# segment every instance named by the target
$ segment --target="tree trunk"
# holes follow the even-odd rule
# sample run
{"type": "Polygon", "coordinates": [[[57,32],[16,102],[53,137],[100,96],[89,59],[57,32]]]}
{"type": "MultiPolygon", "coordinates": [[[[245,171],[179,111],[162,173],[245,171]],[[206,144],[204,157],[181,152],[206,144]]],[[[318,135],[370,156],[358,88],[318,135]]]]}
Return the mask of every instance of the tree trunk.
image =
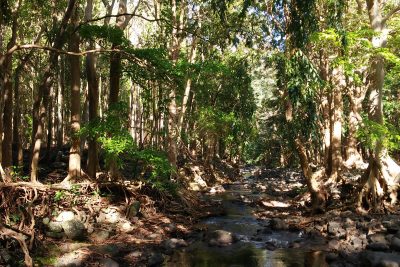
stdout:
{"type": "MultiPolygon", "coordinates": [[[[3,85],[4,91],[4,106],[2,110],[4,112],[2,117],[3,123],[3,133],[4,133],[2,145],[2,163],[4,168],[12,167],[12,142],[13,132],[12,123],[13,101],[13,96],[12,73],[12,54],[6,56],[4,61],[2,69],[4,72],[4,81],[3,85]]],[[[18,25],[17,19],[18,17],[18,12],[17,10],[13,17],[12,28],[12,34],[10,39],[7,45],[7,51],[16,44],[18,25]]]]}
{"type": "Polygon", "coordinates": [[[351,168],[358,167],[363,163],[363,159],[357,148],[357,133],[359,126],[362,121],[361,115],[362,107],[362,102],[365,96],[365,90],[360,86],[352,85],[352,88],[350,88],[349,96],[350,104],[350,111],[348,117],[348,131],[346,151],[346,160],[345,164],[347,168],[351,168]]]}
{"type": "MultiPolygon", "coordinates": [[[[178,136],[179,134],[178,129],[176,95],[176,88],[172,87],[169,94],[168,117],[168,157],[169,161],[173,168],[177,168],[177,148],[178,136]]],[[[175,66],[179,57],[180,47],[182,40],[181,34],[183,23],[183,9],[180,10],[180,16],[178,19],[178,13],[176,0],[172,0],[172,32],[170,50],[170,58],[175,66]]]]}
{"type": "Polygon", "coordinates": [[[333,101],[332,136],[331,146],[332,160],[332,169],[330,175],[330,180],[337,182],[340,178],[340,170],[342,166],[342,156],[341,152],[342,144],[342,123],[343,103],[342,99],[343,77],[341,70],[337,68],[332,71],[333,83],[334,88],[333,91],[333,101]]]}
{"type": "MultiPolygon", "coordinates": [[[[71,92],[71,134],[70,132],[71,145],[69,157],[68,177],[63,181],[77,181],[81,176],[81,164],[80,145],[80,141],[81,141],[79,136],[81,115],[80,102],[80,58],[77,56],[73,56],[69,56],[70,68],[71,92]]],[[[77,32],[74,32],[69,40],[69,51],[79,53],[79,43],[80,41],[77,32]]],[[[76,8],[72,17],[71,22],[75,27],[79,24],[79,20],[77,8],[76,8]]]]}
{"type": "Polygon", "coordinates": [[[298,136],[295,140],[296,148],[299,156],[300,162],[304,177],[305,177],[308,190],[311,196],[312,211],[313,213],[320,212],[324,212],[326,203],[328,195],[321,181],[325,175],[325,171],[326,170],[322,169],[314,173],[313,173],[309,165],[309,162],[305,147],[298,136]]]}
{"type": "MultiPolygon", "coordinates": [[[[38,182],[38,168],[41,145],[44,132],[44,123],[46,115],[46,109],[48,102],[49,91],[54,81],[54,76],[53,72],[58,61],[58,53],[54,52],[50,52],[50,58],[49,63],[44,72],[41,83],[39,87],[38,95],[33,107],[32,146],[31,176],[31,182],[38,182]]],[[[59,30],[56,35],[53,48],[60,50],[66,41],[66,30],[68,22],[71,16],[77,0],[70,0],[67,9],[61,22],[59,30]]]]}
{"type": "Polygon", "coordinates": [[[64,104],[63,98],[64,92],[64,75],[65,71],[64,62],[61,58],[60,61],[60,71],[58,75],[57,97],[57,117],[56,121],[57,127],[57,149],[60,150],[62,149],[64,138],[63,116],[64,104]]]}
{"type": "MultiPolygon", "coordinates": [[[[86,55],[86,73],[88,82],[89,110],[89,121],[92,122],[98,119],[98,108],[99,90],[99,86],[98,79],[95,66],[96,62],[96,56],[94,53],[86,55]]],[[[97,168],[99,164],[97,144],[95,137],[89,137],[88,142],[88,158],[87,169],[89,177],[96,178],[97,168]]],[[[92,17],[93,4],[93,0],[88,0],[85,13],[85,19],[89,21],[92,17]]],[[[93,49],[94,45],[93,42],[90,42],[89,49],[93,49]]]]}
{"type": "MultiPolygon", "coordinates": [[[[363,195],[369,201],[368,197],[371,197],[371,204],[369,208],[376,210],[380,209],[383,204],[383,198],[386,193],[390,193],[391,200],[391,204],[396,204],[397,198],[398,180],[400,176],[400,166],[392,160],[383,144],[385,136],[381,136],[375,143],[375,147],[370,156],[370,164],[360,184],[360,188],[356,203],[359,209],[361,209],[363,195]]],[[[383,89],[385,73],[384,70],[384,59],[381,55],[377,55],[372,58],[371,73],[371,84],[370,103],[369,118],[377,124],[384,125],[383,112],[383,89]]],[[[372,40],[373,47],[378,49],[386,46],[388,34],[382,15],[383,12],[380,0],[366,0],[371,27],[375,34],[372,40]]]]}

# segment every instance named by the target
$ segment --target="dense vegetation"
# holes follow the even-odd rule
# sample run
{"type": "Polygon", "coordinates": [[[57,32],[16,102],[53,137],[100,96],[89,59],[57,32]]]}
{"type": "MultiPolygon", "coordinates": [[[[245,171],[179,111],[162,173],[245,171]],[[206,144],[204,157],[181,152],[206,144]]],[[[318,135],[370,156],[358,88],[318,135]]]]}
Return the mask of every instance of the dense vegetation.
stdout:
{"type": "Polygon", "coordinates": [[[311,197],[312,212],[324,212],[334,189],[349,182],[342,174],[350,170],[362,170],[363,174],[355,185],[357,193],[348,197],[356,211],[364,213],[394,210],[397,204],[397,195],[400,176],[400,49],[400,7],[398,1],[384,0],[349,1],[318,0],[225,0],[161,0],[77,1],[10,0],[0,2],[0,149],[1,204],[0,234],[16,238],[24,249],[26,265],[32,264],[28,251],[32,246],[36,214],[32,205],[37,199],[27,196],[23,209],[10,206],[10,199],[18,199],[27,190],[49,192],[58,200],[64,189],[69,191],[84,184],[122,184],[126,181],[140,181],[157,191],[178,198],[180,188],[186,188],[184,168],[194,162],[203,166],[210,172],[221,162],[235,166],[246,163],[270,168],[281,167],[301,168],[311,197]],[[16,228],[32,237],[27,247],[16,228]],[[63,170],[61,179],[53,179],[49,173],[56,169],[63,170]]]}

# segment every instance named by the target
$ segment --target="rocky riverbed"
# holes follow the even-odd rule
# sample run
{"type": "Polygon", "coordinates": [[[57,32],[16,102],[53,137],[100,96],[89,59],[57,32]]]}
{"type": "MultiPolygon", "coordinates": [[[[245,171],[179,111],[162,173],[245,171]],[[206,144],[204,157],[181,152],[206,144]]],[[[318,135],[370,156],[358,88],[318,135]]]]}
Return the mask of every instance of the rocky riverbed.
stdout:
{"type": "MultiPolygon", "coordinates": [[[[211,187],[196,194],[206,205],[199,205],[197,212],[202,214],[203,219],[194,221],[190,215],[147,212],[143,207],[144,200],[123,205],[110,205],[105,202],[94,210],[86,213],[82,210],[58,211],[53,216],[43,218],[39,224],[46,238],[40,249],[35,252],[35,261],[37,266],[105,266],[109,267],[128,266],[180,266],[184,267],[199,266],[316,266],[400,266],[400,217],[398,212],[394,211],[390,214],[377,214],[359,215],[352,210],[350,204],[348,209],[335,209],[335,201],[348,201],[339,197],[330,201],[330,205],[324,214],[311,215],[307,206],[308,202],[305,183],[299,171],[284,169],[263,170],[254,167],[243,169],[236,180],[211,187]]],[[[0,266],[16,266],[5,249],[0,249],[0,266]]],[[[341,190],[350,190],[348,184],[338,189],[338,197],[341,190]]],[[[351,177],[358,174],[347,174],[351,177]]]]}

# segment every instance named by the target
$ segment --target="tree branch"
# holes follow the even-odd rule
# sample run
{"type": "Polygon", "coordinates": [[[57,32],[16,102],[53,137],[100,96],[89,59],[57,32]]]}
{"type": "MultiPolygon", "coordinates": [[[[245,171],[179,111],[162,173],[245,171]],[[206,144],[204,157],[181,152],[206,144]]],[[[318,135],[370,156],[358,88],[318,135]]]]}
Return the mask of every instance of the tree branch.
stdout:
{"type": "Polygon", "coordinates": [[[393,8],[393,9],[389,11],[387,15],[382,19],[382,23],[385,24],[387,21],[388,20],[395,14],[400,11],[400,5],[393,8]]]}

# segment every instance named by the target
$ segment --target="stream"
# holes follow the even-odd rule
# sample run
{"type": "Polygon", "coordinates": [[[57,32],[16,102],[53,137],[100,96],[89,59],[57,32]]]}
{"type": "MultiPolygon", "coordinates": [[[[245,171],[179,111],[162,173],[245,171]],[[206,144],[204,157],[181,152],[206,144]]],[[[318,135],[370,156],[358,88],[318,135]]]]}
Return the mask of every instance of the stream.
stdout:
{"type": "Polygon", "coordinates": [[[237,267],[241,266],[252,267],[275,267],[328,266],[325,262],[325,257],[323,253],[296,248],[290,248],[295,242],[299,243],[307,239],[302,231],[271,231],[268,227],[270,220],[259,220],[253,214],[255,208],[251,206],[252,201],[261,197],[262,193],[253,193],[251,186],[255,181],[249,170],[242,172],[243,177],[242,181],[224,185],[225,191],[221,193],[212,195],[207,195],[208,201],[221,205],[223,210],[223,215],[207,218],[199,223],[199,228],[204,229],[190,245],[184,249],[175,251],[172,255],[168,257],[163,266],[168,267],[173,267],[177,266],[186,267],[237,267]],[[222,230],[230,232],[239,240],[230,245],[221,247],[217,246],[210,246],[204,237],[216,230],[222,230]]]}

